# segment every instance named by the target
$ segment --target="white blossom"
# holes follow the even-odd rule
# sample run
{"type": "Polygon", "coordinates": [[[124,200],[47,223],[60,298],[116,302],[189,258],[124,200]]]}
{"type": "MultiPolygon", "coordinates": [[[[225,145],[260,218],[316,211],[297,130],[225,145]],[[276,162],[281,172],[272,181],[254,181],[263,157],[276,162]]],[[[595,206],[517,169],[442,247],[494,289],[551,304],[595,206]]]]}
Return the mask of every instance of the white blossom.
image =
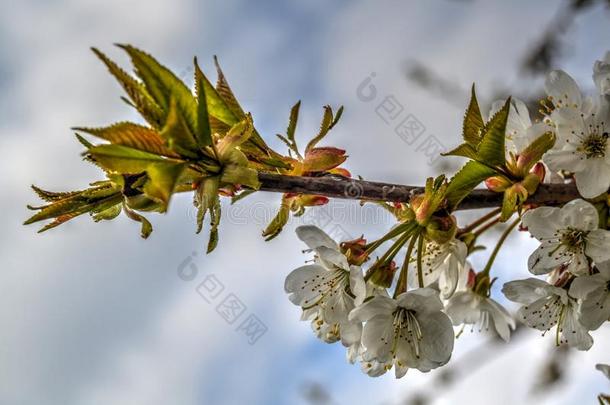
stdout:
{"type": "Polygon", "coordinates": [[[365,322],[362,338],[363,351],[362,355],[363,369],[370,375],[380,375],[394,366],[396,377],[401,378],[410,367],[425,372],[443,365],[449,361],[453,349],[454,333],[450,319],[442,312],[443,306],[435,289],[423,288],[402,293],[395,299],[382,296],[377,296],[354,309],[350,315],[350,319],[365,322]]]}
{"type": "Polygon", "coordinates": [[[598,92],[603,95],[610,95],[610,50],[605,55],[604,59],[600,61],[596,61],[593,68],[593,79],[597,88],[598,92]]]}
{"type": "Polygon", "coordinates": [[[556,109],[549,115],[549,120],[556,129],[557,139],[555,145],[544,155],[543,160],[553,171],[566,171],[574,173],[577,187],[580,194],[586,198],[593,198],[607,191],[610,186],[610,156],[608,131],[610,130],[610,106],[607,97],[597,97],[585,102],[575,82],[563,71],[551,72],[547,81],[547,92],[553,95],[553,102],[556,109]]]}
{"type": "MultiPolygon", "coordinates": [[[[422,258],[422,267],[424,282],[424,286],[427,287],[438,281],[438,285],[442,299],[448,299],[456,290],[460,276],[464,269],[466,261],[467,251],[467,247],[465,243],[455,238],[448,242],[441,244],[430,240],[425,246],[422,258]]],[[[416,285],[417,274],[416,270],[409,273],[410,285],[416,285]]]]}
{"type": "Polygon", "coordinates": [[[579,311],[581,323],[590,330],[598,329],[602,324],[610,318],[610,261],[597,265],[599,273],[593,275],[577,277],[572,283],[569,291],[570,295],[581,300],[579,311]]]}
{"type": "Polygon", "coordinates": [[[446,306],[446,313],[451,319],[454,325],[470,324],[474,326],[478,325],[480,331],[489,329],[491,324],[497,333],[504,341],[508,342],[510,338],[511,329],[515,329],[515,321],[505,308],[491,298],[478,293],[469,288],[465,290],[456,292],[449,300],[446,306]]]}
{"type": "Polygon", "coordinates": [[[549,207],[542,207],[529,211],[524,215],[523,224],[529,231],[541,244],[530,256],[528,262],[529,269],[534,275],[546,274],[561,266],[573,274],[580,275],[588,274],[589,268],[588,258],[598,263],[610,260],[610,231],[598,229],[598,214],[595,208],[588,202],[578,199],[566,204],[561,208],[549,207]]]}
{"type": "Polygon", "coordinates": [[[522,280],[512,281],[505,284],[502,291],[509,300],[524,304],[518,311],[518,318],[528,326],[546,332],[556,326],[556,345],[563,343],[581,350],[587,350],[593,345],[593,340],[584,326],[580,323],[577,300],[569,296],[564,289],[551,285],[541,280],[533,278],[522,280]]]}
{"type": "Polygon", "coordinates": [[[357,266],[350,266],[346,258],[339,250],[339,245],[321,230],[313,226],[302,226],[297,229],[297,234],[316,255],[314,264],[306,265],[293,270],[287,277],[285,283],[285,290],[289,295],[290,301],[296,305],[301,306],[303,310],[302,320],[310,320],[315,334],[326,343],[331,343],[341,340],[342,344],[348,348],[348,359],[353,363],[359,351],[362,327],[361,323],[348,320],[349,312],[362,302],[366,293],[366,288],[361,269],[357,266]]]}

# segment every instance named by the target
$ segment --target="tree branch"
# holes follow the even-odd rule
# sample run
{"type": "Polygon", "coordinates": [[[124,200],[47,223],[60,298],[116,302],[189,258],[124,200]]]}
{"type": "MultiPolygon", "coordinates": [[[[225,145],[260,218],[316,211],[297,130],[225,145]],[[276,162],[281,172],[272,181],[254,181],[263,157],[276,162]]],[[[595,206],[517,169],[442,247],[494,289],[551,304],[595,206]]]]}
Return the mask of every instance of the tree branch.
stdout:
{"type": "MultiPolygon", "coordinates": [[[[319,177],[307,177],[291,176],[259,172],[259,179],[262,184],[260,190],[287,193],[300,193],[321,195],[334,198],[399,202],[408,202],[412,196],[423,193],[422,187],[367,181],[347,178],[342,176],[330,175],[319,177]]],[[[580,197],[574,184],[546,184],[540,185],[536,193],[529,198],[528,203],[544,205],[560,205],[580,197]]],[[[501,207],[503,194],[483,189],[477,189],[464,199],[457,209],[462,210],[501,207]]]]}

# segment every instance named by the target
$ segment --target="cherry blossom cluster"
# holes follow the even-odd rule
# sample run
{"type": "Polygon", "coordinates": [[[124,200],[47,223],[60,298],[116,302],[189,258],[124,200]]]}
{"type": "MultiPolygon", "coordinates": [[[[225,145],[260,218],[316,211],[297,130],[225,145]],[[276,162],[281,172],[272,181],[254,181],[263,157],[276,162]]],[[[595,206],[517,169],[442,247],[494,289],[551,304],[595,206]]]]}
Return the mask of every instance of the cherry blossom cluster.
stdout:
{"type": "MultiPolygon", "coordinates": [[[[469,263],[468,256],[478,249],[474,242],[480,234],[499,223],[499,210],[490,213],[472,226],[457,228],[453,215],[435,216],[429,212],[439,212],[444,203],[435,200],[436,195],[446,195],[441,181],[428,184],[425,195],[406,204],[382,204],[397,216],[397,225],[384,237],[369,244],[363,237],[350,241],[336,242],[320,229],[313,226],[300,226],[295,232],[313,254],[313,261],[292,271],[286,278],[285,289],[292,303],[302,308],[302,320],[310,322],[316,336],[327,343],[341,342],[347,349],[347,358],[351,363],[360,362],[362,370],[370,376],[380,376],[393,368],[398,379],[411,368],[426,372],[449,363],[456,334],[467,325],[474,329],[495,331],[499,337],[508,342],[517,320],[544,333],[553,329],[557,345],[565,344],[586,351],[594,344],[590,331],[596,330],[610,319],[610,237],[608,212],[610,180],[610,153],[608,140],[610,127],[610,56],[608,52],[604,60],[595,62],[593,76],[597,92],[586,98],[572,78],[563,71],[549,72],[545,83],[546,99],[541,100],[544,118],[533,123],[525,103],[516,99],[494,103],[489,114],[492,118],[505,104],[510,106],[505,129],[507,162],[518,168],[533,145],[543,134],[551,132],[555,141],[538,162],[527,163],[528,171],[541,182],[575,183],[581,198],[560,206],[535,206],[524,203],[508,214],[518,216],[507,228],[483,271],[476,272],[469,263]],[[497,278],[491,276],[492,264],[507,235],[519,226],[541,243],[528,259],[528,268],[534,277],[504,283],[502,291],[507,298],[522,305],[515,317],[491,296],[491,288],[497,278]],[[389,250],[367,264],[386,242],[393,244],[389,250]],[[393,259],[399,252],[407,253],[400,267],[393,259]],[[424,225],[420,234],[413,230],[424,225]]],[[[489,189],[502,193],[510,187],[527,188],[528,173],[522,183],[511,182],[509,174],[489,177],[485,182],[489,189]]]]}

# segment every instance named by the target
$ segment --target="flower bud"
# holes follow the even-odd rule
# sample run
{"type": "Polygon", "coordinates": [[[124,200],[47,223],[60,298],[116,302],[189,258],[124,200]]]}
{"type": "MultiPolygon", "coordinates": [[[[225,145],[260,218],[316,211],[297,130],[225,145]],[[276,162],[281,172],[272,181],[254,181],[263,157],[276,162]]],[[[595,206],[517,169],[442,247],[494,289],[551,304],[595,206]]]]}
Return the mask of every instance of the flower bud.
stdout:
{"type": "Polygon", "coordinates": [[[539,179],[541,184],[544,180],[546,175],[546,169],[543,163],[539,162],[534,165],[530,171],[531,174],[535,174],[539,179]]]}
{"type": "Polygon", "coordinates": [[[485,180],[485,184],[488,189],[495,192],[503,192],[512,185],[511,181],[503,176],[499,175],[495,176],[489,178],[485,180]]]}
{"type": "Polygon", "coordinates": [[[456,236],[457,228],[457,222],[453,216],[447,216],[441,217],[433,216],[430,220],[426,227],[426,236],[427,236],[434,241],[440,244],[446,243],[456,236]]]}
{"type": "Polygon", "coordinates": [[[392,284],[397,267],[394,261],[381,265],[377,262],[368,270],[367,275],[370,282],[377,286],[385,288],[389,288],[392,284]]]}
{"type": "Polygon", "coordinates": [[[359,266],[363,264],[369,257],[366,251],[366,240],[362,237],[349,241],[342,242],[340,245],[341,252],[347,257],[347,259],[350,264],[359,266]]]}
{"type": "Polygon", "coordinates": [[[345,154],[345,150],[332,147],[320,147],[318,148],[313,148],[306,153],[303,163],[303,168],[304,172],[323,172],[337,167],[344,162],[348,158],[345,154]]]}

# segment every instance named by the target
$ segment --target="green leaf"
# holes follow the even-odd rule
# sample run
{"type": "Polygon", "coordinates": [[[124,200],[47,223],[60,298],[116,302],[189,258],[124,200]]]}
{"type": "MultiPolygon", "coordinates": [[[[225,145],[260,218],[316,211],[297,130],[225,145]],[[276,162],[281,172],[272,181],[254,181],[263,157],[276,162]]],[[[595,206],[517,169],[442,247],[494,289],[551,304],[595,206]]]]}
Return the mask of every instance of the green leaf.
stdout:
{"type": "Polygon", "coordinates": [[[222,70],[221,69],[216,56],[214,56],[214,61],[217,72],[217,76],[216,89],[218,93],[225,102],[228,107],[239,119],[246,115],[244,111],[241,107],[230,87],[222,70]]]}
{"type": "Polygon", "coordinates": [[[341,106],[335,118],[331,107],[327,105],[324,108],[324,112],[323,117],[318,134],[314,138],[310,140],[306,147],[305,152],[306,153],[315,147],[328,133],[337,122],[342,114],[343,108],[341,106]]]}
{"type": "Polygon", "coordinates": [[[194,61],[195,71],[195,83],[198,103],[197,116],[197,130],[196,135],[197,141],[200,147],[204,147],[212,144],[212,138],[208,108],[204,82],[206,81],[201,70],[197,62],[196,57],[194,61]]]}
{"type": "Polygon", "coordinates": [[[189,88],[177,77],[168,69],[151,56],[140,50],[129,45],[117,45],[128,53],[136,70],[136,74],[141,78],[150,94],[161,108],[166,112],[170,111],[171,99],[175,99],[178,108],[192,134],[195,134],[197,129],[197,104],[189,88]]]}
{"type": "Polygon", "coordinates": [[[524,175],[539,161],[546,152],[554,146],[556,139],[555,133],[548,131],[537,138],[529,145],[525,149],[519,153],[518,161],[519,167],[523,172],[524,175]]]}
{"type": "Polygon", "coordinates": [[[115,63],[99,50],[95,48],[91,48],[94,53],[98,56],[107,67],[111,74],[114,76],[130,98],[131,103],[148,123],[155,128],[159,129],[163,124],[165,115],[162,110],[148,93],[143,85],[124,71],[115,63]]]}
{"type": "Polygon", "coordinates": [[[170,108],[165,125],[160,134],[170,149],[175,152],[186,157],[194,159],[199,156],[199,147],[196,140],[179,108],[176,100],[172,98],[170,104],[170,108]]]}
{"type": "Polygon", "coordinates": [[[475,160],[477,157],[477,153],[475,148],[471,144],[465,143],[458,146],[452,150],[448,152],[440,154],[443,156],[459,156],[464,157],[475,160]]]}
{"type": "Polygon", "coordinates": [[[207,253],[211,253],[217,246],[219,238],[218,235],[218,227],[220,222],[221,214],[221,205],[219,199],[216,199],[214,204],[210,210],[211,226],[209,239],[207,249],[207,253]]]}
{"type": "Polygon", "coordinates": [[[187,164],[164,164],[152,164],[148,166],[146,172],[149,178],[149,180],[145,183],[143,191],[148,196],[162,203],[162,212],[166,211],[172,194],[176,186],[177,182],[187,164]]]}
{"type": "Polygon", "coordinates": [[[108,141],[114,144],[125,146],[159,155],[174,157],[178,157],[178,155],[166,147],[163,140],[157,131],[150,128],[129,122],[120,122],[110,126],[101,128],[94,128],[76,127],[72,129],[87,133],[108,141]]]}
{"type": "Polygon", "coordinates": [[[505,134],[511,99],[509,97],[502,108],[494,115],[484,128],[481,141],[477,149],[477,160],[486,164],[493,166],[499,166],[504,164],[506,159],[505,142],[505,134]]]}
{"type": "Polygon", "coordinates": [[[97,222],[104,220],[111,220],[117,217],[121,213],[122,209],[122,204],[116,204],[98,212],[95,210],[91,212],[93,220],[97,222]]]}
{"type": "Polygon", "coordinates": [[[463,124],[463,138],[465,142],[475,147],[478,145],[481,139],[481,132],[484,127],[484,122],[480,110],[476,96],[474,83],[471,90],[471,97],[470,102],[465,114],[463,124]]]}
{"type": "Polygon", "coordinates": [[[179,160],[165,158],[161,156],[120,145],[114,145],[99,145],[89,149],[89,153],[97,163],[108,170],[126,174],[137,174],[145,171],[151,163],[183,163],[179,160]]]}
{"type": "Polygon", "coordinates": [[[30,186],[38,196],[44,201],[48,202],[52,202],[60,200],[79,194],[79,191],[69,192],[53,192],[45,190],[33,185],[30,186]]]}
{"type": "Polygon", "coordinates": [[[450,181],[445,194],[451,210],[455,209],[464,198],[479,184],[486,179],[496,174],[495,170],[480,163],[475,161],[470,161],[463,166],[450,181]]]}
{"type": "Polygon", "coordinates": [[[137,222],[141,223],[141,237],[145,239],[149,237],[153,230],[151,223],[143,216],[132,210],[125,204],[123,204],[123,209],[127,217],[137,222]]]}
{"type": "Polygon", "coordinates": [[[265,237],[265,241],[269,241],[275,238],[282,231],[283,227],[287,224],[290,214],[290,203],[287,198],[283,196],[281,205],[279,210],[277,214],[264,230],[261,236],[265,237]]]}

